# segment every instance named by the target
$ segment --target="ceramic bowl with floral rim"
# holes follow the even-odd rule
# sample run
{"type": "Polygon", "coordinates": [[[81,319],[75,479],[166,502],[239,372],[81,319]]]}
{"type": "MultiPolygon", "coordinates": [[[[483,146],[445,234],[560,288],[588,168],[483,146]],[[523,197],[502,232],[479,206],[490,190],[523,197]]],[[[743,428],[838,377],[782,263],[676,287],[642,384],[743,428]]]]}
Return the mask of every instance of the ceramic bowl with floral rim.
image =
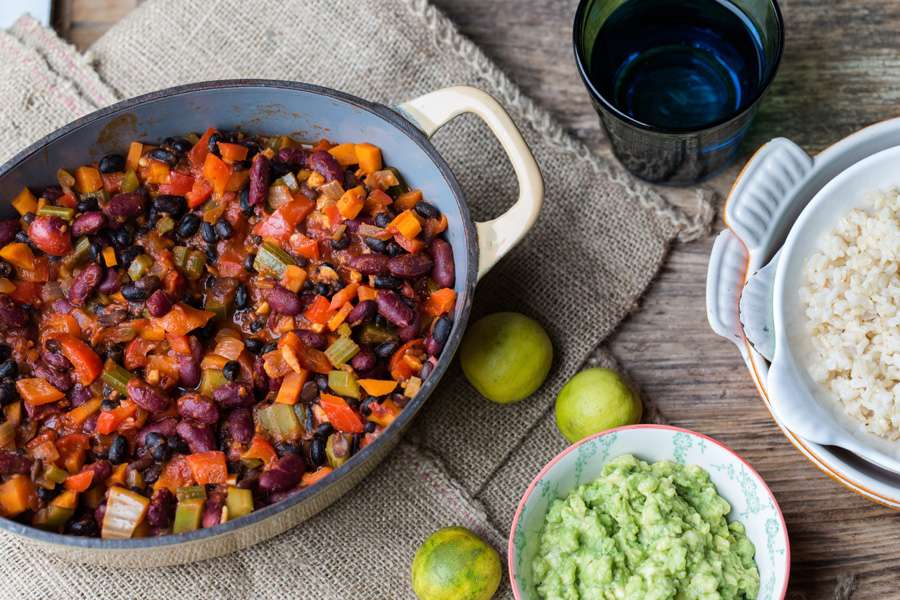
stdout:
{"type": "Polygon", "coordinates": [[[637,425],[609,430],[587,438],[569,447],[546,465],[528,487],[513,519],[508,548],[508,565],[513,592],[517,600],[539,600],[532,576],[532,563],[539,550],[540,536],[548,507],[553,500],[564,496],[578,486],[598,479],[606,462],[623,454],[631,454],[647,462],[669,460],[677,463],[698,465],[708,472],[720,495],[731,504],[732,510],[728,518],[742,523],[756,550],[755,559],[760,573],[760,590],[757,600],[782,600],[786,593],[790,567],[790,552],[788,536],[782,513],[773,495],[761,477],[747,462],[721,443],[707,436],[681,428],[658,425],[637,425]]]}

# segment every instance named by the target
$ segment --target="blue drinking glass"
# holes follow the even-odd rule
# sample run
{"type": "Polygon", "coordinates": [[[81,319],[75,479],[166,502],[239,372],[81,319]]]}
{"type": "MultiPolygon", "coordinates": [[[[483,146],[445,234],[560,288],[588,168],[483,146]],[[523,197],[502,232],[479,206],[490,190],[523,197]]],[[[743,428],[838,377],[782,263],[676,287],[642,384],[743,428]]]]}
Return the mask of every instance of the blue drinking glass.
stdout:
{"type": "Polygon", "coordinates": [[[574,44],[576,63],[618,160],[632,173],[649,182],[679,185],[692,184],[717,172],[732,162],[757,110],[761,97],[774,79],[784,46],[783,18],[776,0],[581,0],[575,15],[574,44]]]}

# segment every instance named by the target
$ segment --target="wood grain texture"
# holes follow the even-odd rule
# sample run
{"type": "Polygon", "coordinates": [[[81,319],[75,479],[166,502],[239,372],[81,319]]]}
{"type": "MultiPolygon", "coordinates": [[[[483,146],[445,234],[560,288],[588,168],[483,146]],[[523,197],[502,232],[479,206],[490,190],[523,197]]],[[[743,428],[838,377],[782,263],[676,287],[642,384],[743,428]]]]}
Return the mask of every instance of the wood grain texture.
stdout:
{"type": "MultiPolygon", "coordinates": [[[[790,599],[847,598],[837,587],[853,576],[856,589],[852,598],[900,598],[900,515],[854,495],[815,469],[780,433],[759,398],[735,348],[708,329],[705,313],[705,274],[713,238],[676,248],[638,309],[610,340],[610,347],[642,389],[671,423],[701,431],[730,445],[752,463],[771,486],[785,514],[792,543],[790,599]]],[[[814,153],[857,129],[900,113],[900,2],[894,0],[782,0],[788,38],[782,66],[745,145],[739,165],[758,145],[779,134],[788,137],[814,153]]],[[[577,0],[432,0],[530,95],[598,153],[610,152],[574,66],[571,47],[571,24],[577,0]]],[[[71,0],[73,19],[70,38],[82,48],[135,4],[135,0],[71,0]]],[[[737,165],[705,184],[724,196],[737,173],[737,165]]],[[[659,188],[663,194],[689,209],[693,202],[694,190],[659,188]]]]}

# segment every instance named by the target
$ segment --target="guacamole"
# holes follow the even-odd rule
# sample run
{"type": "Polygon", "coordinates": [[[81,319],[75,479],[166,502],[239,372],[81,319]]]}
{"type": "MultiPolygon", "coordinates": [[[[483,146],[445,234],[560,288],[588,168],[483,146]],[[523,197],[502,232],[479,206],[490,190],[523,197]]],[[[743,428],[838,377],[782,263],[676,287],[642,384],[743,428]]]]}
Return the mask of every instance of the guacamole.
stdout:
{"type": "Polygon", "coordinates": [[[756,599],[759,587],[759,575],[754,560],[755,549],[740,523],[725,520],[732,507],[717,492],[706,471],[697,466],[685,466],[666,461],[649,464],[628,454],[609,461],[599,479],[576,488],[564,498],[553,501],[548,511],[541,535],[539,552],[533,563],[534,580],[539,596],[548,600],[613,599],[655,600],[668,599],[756,599]]]}

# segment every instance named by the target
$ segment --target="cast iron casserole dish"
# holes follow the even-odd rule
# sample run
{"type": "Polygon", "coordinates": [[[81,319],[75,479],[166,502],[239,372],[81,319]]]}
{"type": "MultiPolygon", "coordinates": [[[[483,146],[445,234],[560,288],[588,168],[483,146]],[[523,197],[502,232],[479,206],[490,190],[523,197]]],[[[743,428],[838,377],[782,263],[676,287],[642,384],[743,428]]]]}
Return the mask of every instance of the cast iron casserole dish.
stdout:
{"type": "MultiPolygon", "coordinates": [[[[404,177],[449,218],[446,237],[453,248],[458,298],[454,312],[454,327],[438,366],[396,420],[379,438],[317,484],[238,519],[214,527],[181,534],[124,540],[105,540],[52,533],[0,517],[0,528],[48,551],[74,561],[117,566],[163,566],[216,557],[273,537],[319,512],[360,482],[391,450],[443,376],[465,330],[477,280],[522,238],[537,218],[544,194],[539,168],[512,120],[494,99],[477,89],[466,87],[444,88],[405,103],[393,109],[322,87],[285,81],[261,80],[232,80],[191,84],[167,89],[130,99],[87,115],[39,140],[0,167],[0,197],[11,198],[24,186],[52,184],[58,166],[84,163],[128,146],[131,140],[157,140],[212,126],[258,133],[290,133],[298,139],[314,140],[325,137],[338,141],[364,139],[379,146],[389,163],[404,165],[404,177]],[[474,223],[454,175],[428,139],[441,126],[464,111],[481,117],[505,149],[519,181],[518,201],[502,216],[484,223],[474,223]]],[[[15,216],[12,206],[4,203],[0,217],[15,216]]]]}

